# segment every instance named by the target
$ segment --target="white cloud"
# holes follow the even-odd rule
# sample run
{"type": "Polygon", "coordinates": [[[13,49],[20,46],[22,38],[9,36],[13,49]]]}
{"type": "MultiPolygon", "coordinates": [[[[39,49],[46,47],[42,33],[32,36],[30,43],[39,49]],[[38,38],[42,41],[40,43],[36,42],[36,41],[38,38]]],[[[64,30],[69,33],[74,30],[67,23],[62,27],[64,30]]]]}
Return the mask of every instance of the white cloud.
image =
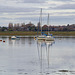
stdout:
{"type": "Polygon", "coordinates": [[[59,1],[47,1],[48,5],[49,4],[61,5],[65,4],[65,2],[59,1]]]}
{"type": "MultiPolygon", "coordinates": [[[[43,18],[46,20],[44,20],[45,22],[43,23],[46,23],[47,14],[50,13],[50,17],[52,18],[51,23],[53,19],[53,23],[51,24],[55,23],[53,24],[59,24],[59,21],[60,19],[62,20],[63,18],[63,20],[60,24],[67,24],[70,20],[75,18],[72,16],[75,16],[75,9],[74,4],[75,6],[75,0],[59,0],[61,1],[57,0],[0,0],[0,23],[2,26],[3,22],[7,24],[8,23],[11,21],[12,22],[21,22],[25,20],[25,22],[27,22],[31,20],[32,21],[35,23],[39,22],[38,21],[38,19],[40,15],[40,8],[43,8],[43,18]],[[68,19],[68,18],[72,18],[71,19],[68,19]],[[67,18],[66,20],[65,18],[66,18],[67,18]],[[59,20],[57,20],[58,18],[59,20]]],[[[73,20],[73,21],[71,23],[75,21],[73,20]]]]}

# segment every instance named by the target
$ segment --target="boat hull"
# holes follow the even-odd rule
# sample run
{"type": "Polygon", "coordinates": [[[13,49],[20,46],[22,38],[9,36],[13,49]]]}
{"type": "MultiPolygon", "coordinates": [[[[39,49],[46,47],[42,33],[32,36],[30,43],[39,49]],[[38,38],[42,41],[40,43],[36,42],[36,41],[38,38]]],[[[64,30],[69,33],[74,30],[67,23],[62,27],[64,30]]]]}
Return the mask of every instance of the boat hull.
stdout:
{"type": "Polygon", "coordinates": [[[44,40],[49,41],[54,41],[54,38],[51,36],[46,36],[46,39],[44,40]]]}
{"type": "Polygon", "coordinates": [[[54,39],[52,38],[47,38],[44,40],[49,41],[54,41],[54,39]]]}
{"type": "Polygon", "coordinates": [[[45,40],[46,36],[38,36],[37,39],[40,40],[45,40]]]}
{"type": "Polygon", "coordinates": [[[21,39],[19,37],[13,36],[10,38],[14,40],[15,39],[21,39]]]}
{"type": "Polygon", "coordinates": [[[36,39],[41,40],[45,40],[45,38],[39,38],[39,37],[36,39]]]}

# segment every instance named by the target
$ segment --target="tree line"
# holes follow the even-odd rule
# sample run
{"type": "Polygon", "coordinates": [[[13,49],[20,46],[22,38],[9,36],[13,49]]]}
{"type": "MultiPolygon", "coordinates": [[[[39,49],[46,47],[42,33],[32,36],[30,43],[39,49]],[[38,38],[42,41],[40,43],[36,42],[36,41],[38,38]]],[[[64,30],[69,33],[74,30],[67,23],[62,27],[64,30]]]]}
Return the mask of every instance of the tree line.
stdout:
{"type": "MultiPolygon", "coordinates": [[[[28,24],[23,23],[21,24],[17,23],[17,24],[10,23],[9,22],[8,27],[0,27],[0,31],[41,31],[41,26],[39,22],[37,25],[32,24],[34,23],[29,22],[28,24]]],[[[55,26],[51,25],[53,26],[49,25],[50,26],[46,25],[43,25],[42,27],[42,31],[49,31],[47,30],[52,31],[75,31],[75,24],[69,25],[68,23],[65,27],[65,25],[59,26],[61,25],[55,26]]]]}

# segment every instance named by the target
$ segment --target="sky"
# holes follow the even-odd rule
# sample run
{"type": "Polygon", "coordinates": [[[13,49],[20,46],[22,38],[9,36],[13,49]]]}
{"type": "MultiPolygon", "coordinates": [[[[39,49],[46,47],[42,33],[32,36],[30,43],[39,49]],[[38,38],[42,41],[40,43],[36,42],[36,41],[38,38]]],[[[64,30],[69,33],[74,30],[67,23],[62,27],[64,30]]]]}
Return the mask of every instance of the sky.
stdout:
{"type": "Polygon", "coordinates": [[[75,0],[0,0],[0,26],[8,26],[9,23],[14,23],[12,24],[19,23],[21,24],[22,23],[28,24],[27,23],[31,22],[36,25],[37,25],[37,23],[39,22],[40,12],[42,7],[42,25],[47,24],[48,12],[49,14],[49,24],[52,25],[56,26],[60,25],[75,24],[75,0]]]}

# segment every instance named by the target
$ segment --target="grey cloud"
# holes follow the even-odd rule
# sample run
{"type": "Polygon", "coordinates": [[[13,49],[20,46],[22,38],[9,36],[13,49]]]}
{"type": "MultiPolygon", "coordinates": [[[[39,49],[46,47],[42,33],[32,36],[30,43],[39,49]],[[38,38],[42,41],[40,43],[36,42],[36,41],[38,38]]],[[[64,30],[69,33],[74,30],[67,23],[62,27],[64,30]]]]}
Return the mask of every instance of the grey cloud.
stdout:
{"type": "MultiPolygon", "coordinates": [[[[67,24],[65,25],[70,24],[75,22],[74,20],[75,16],[50,16],[50,25],[60,25],[67,24]]],[[[4,22],[3,21],[0,25],[3,25],[2,23],[6,23],[4,25],[8,24],[6,25],[8,25],[9,22],[13,22],[13,23],[20,22],[18,23],[23,22],[28,23],[30,21],[34,23],[35,25],[35,23],[38,24],[36,23],[40,20],[37,20],[40,18],[26,18],[22,17],[20,18],[16,18],[15,17],[14,22],[12,20],[5,18],[7,19],[4,18],[5,21],[7,20],[7,22],[4,22]]],[[[42,17],[46,19],[44,20],[43,21],[43,25],[46,24],[47,24],[47,17],[42,17]]]]}
{"type": "Polygon", "coordinates": [[[24,0],[25,3],[42,3],[46,1],[47,0],[24,0]]]}
{"type": "Polygon", "coordinates": [[[5,12],[9,13],[12,12],[10,13],[17,12],[32,12],[38,10],[40,8],[20,8],[12,7],[4,6],[0,6],[0,12],[3,12],[1,13],[5,12]]]}
{"type": "Polygon", "coordinates": [[[74,15],[75,13],[75,12],[54,12],[56,13],[52,13],[49,15],[59,14],[60,15],[65,14],[69,14],[74,15]]]}
{"type": "Polygon", "coordinates": [[[75,4],[63,4],[65,5],[58,6],[54,8],[51,9],[75,9],[75,4]]]}
{"type": "Polygon", "coordinates": [[[44,3],[48,0],[20,0],[22,1],[15,0],[18,2],[29,3],[44,3]]]}
{"type": "Polygon", "coordinates": [[[73,1],[71,0],[52,0],[55,1],[63,1],[61,2],[66,1],[73,1]]]}
{"type": "Polygon", "coordinates": [[[52,16],[50,20],[50,21],[51,26],[52,24],[56,25],[54,24],[60,25],[67,24],[65,25],[69,24],[73,24],[75,22],[74,19],[75,16],[52,16]]]}
{"type": "Polygon", "coordinates": [[[29,20],[38,22],[39,20],[38,16],[36,19],[36,17],[32,17],[26,18],[27,17],[22,17],[20,18],[16,18],[14,19],[21,20],[29,20]]]}
{"type": "Polygon", "coordinates": [[[7,18],[5,17],[1,18],[3,17],[0,17],[1,20],[13,20],[11,18],[7,18]]]}

